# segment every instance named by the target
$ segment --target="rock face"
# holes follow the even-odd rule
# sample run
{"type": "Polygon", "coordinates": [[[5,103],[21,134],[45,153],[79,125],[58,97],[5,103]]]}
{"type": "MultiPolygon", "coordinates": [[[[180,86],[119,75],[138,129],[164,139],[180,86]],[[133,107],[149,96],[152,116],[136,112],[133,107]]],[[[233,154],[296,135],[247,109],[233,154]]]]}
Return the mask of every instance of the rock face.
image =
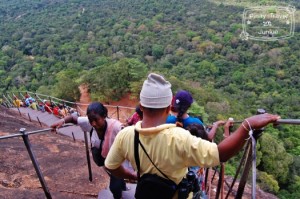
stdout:
{"type": "MultiPolygon", "coordinates": [[[[98,167],[91,161],[92,166],[93,182],[89,181],[85,147],[84,142],[75,136],[76,141],[71,137],[51,132],[47,132],[32,135],[28,135],[32,148],[41,170],[52,198],[65,199],[93,198],[97,198],[100,190],[105,194],[110,195],[108,188],[108,176],[103,169],[98,167]]],[[[44,192],[35,171],[21,136],[16,138],[0,139],[0,199],[31,198],[45,198],[44,192]]],[[[39,122],[30,122],[26,114],[20,116],[18,112],[9,110],[0,105],[0,137],[7,135],[18,133],[21,128],[26,128],[27,132],[48,128],[46,125],[40,126],[39,122]]],[[[257,189],[257,193],[256,198],[268,198],[275,199],[275,196],[257,189]]],[[[211,198],[215,198],[215,192],[218,179],[217,174],[212,184],[211,193],[211,198]]],[[[246,185],[243,198],[251,198],[251,185],[246,185]]],[[[225,177],[229,185],[233,179],[230,177],[225,177]]],[[[224,193],[227,194],[228,187],[224,184],[224,193]]],[[[237,182],[233,190],[237,190],[238,184],[237,182]]],[[[228,198],[234,198],[234,192],[228,198]]],[[[47,114],[47,121],[52,120],[47,114]]]]}
{"type": "MultiPolygon", "coordinates": [[[[29,138],[32,148],[41,170],[52,198],[97,198],[99,190],[105,189],[108,185],[108,176],[103,169],[98,167],[91,161],[92,166],[93,182],[89,181],[88,171],[85,148],[83,141],[77,140],[74,143],[73,138],[51,132],[29,135],[29,138]]],[[[0,144],[0,198],[10,199],[19,198],[45,198],[45,195],[27,151],[22,138],[17,136],[17,138],[1,139],[0,144]]],[[[43,128],[36,122],[30,122],[14,112],[0,106],[0,137],[5,135],[14,134],[18,132],[20,128],[25,128],[29,131],[39,130],[43,128]]]]}

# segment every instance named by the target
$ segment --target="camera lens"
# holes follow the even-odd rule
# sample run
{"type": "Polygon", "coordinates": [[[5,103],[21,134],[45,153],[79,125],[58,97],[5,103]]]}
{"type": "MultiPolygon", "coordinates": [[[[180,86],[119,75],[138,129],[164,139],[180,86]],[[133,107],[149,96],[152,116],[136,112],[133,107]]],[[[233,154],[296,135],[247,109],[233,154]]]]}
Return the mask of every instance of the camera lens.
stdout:
{"type": "Polygon", "coordinates": [[[193,182],[194,181],[196,177],[194,172],[192,171],[188,171],[188,174],[187,172],[186,177],[189,182],[193,182]]]}

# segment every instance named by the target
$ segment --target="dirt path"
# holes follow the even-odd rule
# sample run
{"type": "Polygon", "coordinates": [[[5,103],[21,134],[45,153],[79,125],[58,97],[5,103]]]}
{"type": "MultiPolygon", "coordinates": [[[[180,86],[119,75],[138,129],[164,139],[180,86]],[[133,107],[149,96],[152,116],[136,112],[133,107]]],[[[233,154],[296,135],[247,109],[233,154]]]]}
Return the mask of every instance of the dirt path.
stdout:
{"type": "MultiPolygon", "coordinates": [[[[129,94],[126,94],[121,100],[117,101],[109,102],[109,104],[103,104],[107,107],[108,111],[108,116],[112,118],[118,119],[122,122],[125,122],[127,118],[129,118],[134,112],[135,108],[138,104],[139,103],[138,99],[134,98],[129,94]]],[[[86,115],[86,111],[87,107],[92,101],[90,95],[88,91],[88,87],[86,85],[82,85],[79,87],[81,95],[79,104],[87,104],[85,105],[80,105],[79,111],[81,115],[86,115]]]]}
{"type": "Polygon", "coordinates": [[[79,113],[82,115],[85,115],[86,114],[86,110],[89,103],[90,105],[91,101],[90,94],[89,94],[87,85],[80,85],[79,88],[81,96],[80,97],[80,102],[78,103],[85,104],[87,105],[80,105],[79,113]]]}

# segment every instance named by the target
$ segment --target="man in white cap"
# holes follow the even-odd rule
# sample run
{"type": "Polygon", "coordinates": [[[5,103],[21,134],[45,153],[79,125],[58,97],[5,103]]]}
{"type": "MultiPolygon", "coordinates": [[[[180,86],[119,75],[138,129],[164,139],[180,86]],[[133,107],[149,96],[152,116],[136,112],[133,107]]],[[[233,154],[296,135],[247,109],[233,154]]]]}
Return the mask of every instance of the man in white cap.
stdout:
{"type": "MultiPolygon", "coordinates": [[[[151,73],[144,82],[140,95],[140,106],[143,113],[143,120],[132,126],[123,129],[117,136],[109,152],[105,161],[105,166],[113,175],[127,179],[137,180],[137,175],[122,167],[122,162],[126,159],[130,161],[135,170],[137,169],[134,152],[135,131],[138,132],[139,140],[142,144],[149,155],[149,158],[140,147],[138,149],[138,156],[140,160],[140,168],[139,172],[140,176],[147,174],[155,174],[161,177],[170,179],[178,185],[186,175],[189,166],[212,167],[226,161],[240,150],[249,137],[248,130],[255,129],[259,129],[279,119],[279,116],[269,114],[257,115],[247,118],[237,130],[226,139],[217,145],[216,144],[191,135],[188,131],[173,124],[166,124],[166,119],[169,113],[172,97],[171,84],[158,74],[151,73]],[[150,157],[153,163],[149,160],[150,157]]],[[[150,190],[146,196],[136,198],[152,198],[150,190]]],[[[177,199],[177,191],[172,197],[177,199]]]]}

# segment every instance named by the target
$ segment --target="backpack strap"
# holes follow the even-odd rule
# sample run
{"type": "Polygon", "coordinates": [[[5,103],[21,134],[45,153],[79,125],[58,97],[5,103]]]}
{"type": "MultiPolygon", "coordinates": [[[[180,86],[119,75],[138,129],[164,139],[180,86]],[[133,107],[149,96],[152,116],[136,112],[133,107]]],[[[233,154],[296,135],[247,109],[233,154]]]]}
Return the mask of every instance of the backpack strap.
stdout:
{"type": "Polygon", "coordinates": [[[134,153],[137,166],[137,168],[138,180],[140,177],[140,162],[138,152],[138,144],[140,144],[140,145],[147,156],[148,158],[156,169],[166,178],[170,180],[168,176],[161,171],[154,163],[146,151],[142,143],[140,142],[139,138],[139,134],[135,129],[135,134],[134,145],[135,145],[134,149],[134,153]]]}
{"type": "Polygon", "coordinates": [[[138,132],[135,129],[134,144],[134,155],[137,168],[137,177],[139,181],[140,178],[140,161],[138,152],[139,136],[138,132]]]}
{"type": "MultiPolygon", "coordinates": [[[[104,136],[103,134],[103,139],[100,139],[100,137],[97,131],[95,130],[97,134],[100,141],[100,145],[99,149],[100,151],[100,155],[102,152],[102,146],[104,141],[106,129],[105,128],[104,136]]],[[[89,133],[90,133],[90,141],[91,147],[92,149],[92,144],[91,140],[93,131],[94,128],[92,127],[89,133]]]]}

